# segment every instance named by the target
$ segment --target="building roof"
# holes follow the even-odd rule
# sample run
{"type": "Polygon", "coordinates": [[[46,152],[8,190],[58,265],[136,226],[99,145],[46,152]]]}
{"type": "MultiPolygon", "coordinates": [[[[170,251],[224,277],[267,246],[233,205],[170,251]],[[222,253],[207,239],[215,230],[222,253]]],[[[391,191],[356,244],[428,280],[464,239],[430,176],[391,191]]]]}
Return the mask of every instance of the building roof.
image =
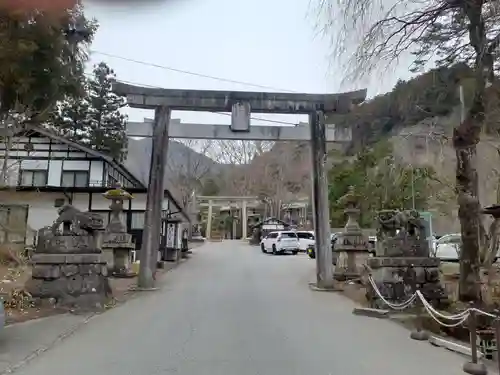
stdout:
{"type": "Polygon", "coordinates": [[[270,222],[275,222],[278,224],[285,225],[283,226],[289,227],[290,225],[290,224],[284,221],[274,217],[269,217],[260,222],[255,224],[251,227],[252,229],[257,227],[261,226],[270,222]]]}
{"type": "MultiPolygon", "coordinates": [[[[62,143],[93,156],[104,160],[133,182],[137,186],[134,188],[127,188],[127,191],[134,193],[140,193],[147,192],[147,188],[144,183],[137,178],[122,164],[109,155],[92,149],[79,143],[68,139],[38,125],[30,124],[26,124],[25,129],[29,131],[34,132],[62,143]]],[[[164,197],[167,197],[179,211],[186,220],[190,222],[191,221],[188,214],[184,210],[177,200],[168,189],[164,189],[164,197]]],[[[86,192],[93,188],[96,192],[104,189],[101,187],[91,187],[89,188],[73,188],[77,190],[82,189],[86,192]]],[[[36,187],[37,190],[42,191],[54,191],[55,187],[36,187]]],[[[24,187],[23,190],[27,190],[24,187]]]]}
{"type": "Polygon", "coordinates": [[[96,157],[103,159],[125,176],[131,180],[137,187],[142,187],[146,189],[146,186],[138,179],[126,168],[119,162],[109,155],[92,149],[77,142],[68,139],[64,137],[59,135],[48,129],[42,127],[38,125],[30,124],[25,124],[26,130],[38,133],[42,135],[50,138],[96,157]]]}

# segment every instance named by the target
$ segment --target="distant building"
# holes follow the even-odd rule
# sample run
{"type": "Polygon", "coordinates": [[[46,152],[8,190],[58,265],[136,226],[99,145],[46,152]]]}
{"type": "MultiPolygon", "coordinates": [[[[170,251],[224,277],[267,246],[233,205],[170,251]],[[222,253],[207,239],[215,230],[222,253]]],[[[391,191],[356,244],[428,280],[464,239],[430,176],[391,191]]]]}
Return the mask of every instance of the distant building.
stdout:
{"type": "MultiPolygon", "coordinates": [[[[57,208],[65,204],[70,204],[83,211],[90,211],[102,214],[106,226],[110,216],[109,201],[102,196],[104,192],[118,184],[134,196],[125,209],[122,219],[135,241],[136,249],[140,249],[141,245],[146,205],[147,187],[132,174],[128,169],[108,155],[94,150],[55,134],[48,130],[30,125],[27,132],[13,137],[11,148],[7,151],[4,143],[0,144],[0,165],[4,164],[4,155],[8,152],[7,163],[6,186],[0,190],[0,224],[12,223],[12,215],[18,218],[13,221],[26,224],[24,232],[17,230],[14,235],[8,231],[0,228],[0,243],[13,242],[32,242],[31,234],[43,227],[51,224],[57,217],[57,208]]],[[[188,216],[169,191],[165,190],[163,203],[162,244],[165,245],[167,238],[169,219],[176,215],[172,223],[178,222],[179,218],[189,222],[188,216]]],[[[180,246],[181,234],[175,236],[180,246]]],[[[175,225],[178,231],[182,230],[179,225],[175,225]]]]}

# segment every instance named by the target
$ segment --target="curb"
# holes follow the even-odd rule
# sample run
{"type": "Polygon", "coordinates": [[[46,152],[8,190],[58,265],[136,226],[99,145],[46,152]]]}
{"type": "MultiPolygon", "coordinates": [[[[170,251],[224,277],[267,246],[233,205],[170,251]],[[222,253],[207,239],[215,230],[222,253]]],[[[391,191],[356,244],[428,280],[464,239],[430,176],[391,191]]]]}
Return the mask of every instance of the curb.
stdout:
{"type": "Polygon", "coordinates": [[[336,287],[332,288],[326,288],[318,287],[315,282],[310,282],[309,284],[308,282],[308,286],[312,291],[325,292],[342,292],[343,290],[344,289],[336,287]]]}
{"type": "Polygon", "coordinates": [[[90,320],[99,315],[99,313],[93,313],[87,317],[83,320],[67,331],[58,336],[55,340],[48,344],[36,350],[25,357],[24,359],[17,363],[10,366],[6,369],[0,373],[0,375],[9,374],[13,373],[26,365],[34,359],[52,348],[57,344],[63,341],[67,338],[71,336],[81,328],[87,324],[90,320]]]}
{"type": "Polygon", "coordinates": [[[376,318],[386,319],[390,317],[390,311],[388,310],[369,308],[361,307],[357,307],[353,309],[352,313],[353,315],[369,317],[376,318]]]}

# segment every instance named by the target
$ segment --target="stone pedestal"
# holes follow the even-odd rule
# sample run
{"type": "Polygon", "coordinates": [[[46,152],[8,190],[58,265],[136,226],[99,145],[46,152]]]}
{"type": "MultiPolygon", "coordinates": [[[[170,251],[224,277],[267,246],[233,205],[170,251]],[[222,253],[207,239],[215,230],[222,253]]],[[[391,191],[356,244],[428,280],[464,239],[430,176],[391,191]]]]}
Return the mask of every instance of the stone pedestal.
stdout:
{"type": "Polygon", "coordinates": [[[132,235],[127,233],[115,233],[111,232],[109,233],[104,233],[102,242],[103,252],[106,256],[105,258],[107,262],[108,271],[114,276],[131,277],[135,275],[131,269],[131,251],[134,250],[135,246],[132,241],[132,235]]]}
{"type": "Polygon", "coordinates": [[[334,258],[336,261],[335,265],[334,278],[339,281],[359,279],[365,269],[364,265],[369,256],[368,247],[368,238],[364,236],[362,230],[359,225],[358,220],[360,211],[357,207],[359,202],[359,198],[355,192],[353,187],[350,187],[348,193],[339,200],[339,203],[345,204],[346,208],[344,212],[347,215],[348,219],[343,232],[338,235],[334,249],[334,258]]]}
{"type": "Polygon", "coordinates": [[[90,213],[83,213],[71,206],[64,206],[59,211],[60,216],[51,228],[44,228],[39,232],[37,246],[32,258],[32,279],[27,282],[26,289],[34,298],[54,299],[58,306],[85,309],[102,308],[111,295],[111,291],[108,280],[106,262],[103,257],[99,245],[98,231],[102,229],[102,219],[99,215],[90,213]],[[61,224],[63,224],[63,228],[59,231],[61,224]]]}
{"type": "Polygon", "coordinates": [[[86,309],[103,308],[107,300],[111,296],[111,292],[107,277],[107,270],[106,263],[100,254],[34,254],[32,258],[32,279],[28,281],[26,288],[33,297],[45,299],[53,298],[59,307],[76,307],[86,309]]]}
{"type": "Polygon", "coordinates": [[[172,262],[177,262],[179,258],[179,252],[177,249],[168,247],[170,248],[166,248],[165,259],[165,261],[172,262]]]}
{"type": "Polygon", "coordinates": [[[370,255],[368,251],[368,239],[363,233],[357,222],[357,215],[359,215],[359,210],[355,209],[346,209],[345,211],[349,218],[344,231],[338,235],[334,250],[336,261],[334,276],[336,280],[343,281],[353,279],[359,279],[365,268],[363,267],[370,255]]]}
{"type": "MultiPolygon", "coordinates": [[[[385,299],[393,303],[401,303],[409,299],[416,288],[419,288],[429,302],[438,303],[447,298],[441,283],[439,269],[440,262],[439,258],[421,257],[373,257],[367,259],[366,263],[371,270],[371,275],[378,289],[385,299]]],[[[387,307],[376,294],[372,288],[368,288],[368,293],[367,298],[371,301],[372,307],[384,309],[387,307]]]]}
{"type": "MultiPolygon", "coordinates": [[[[408,300],[415,290],[419,289],[428,301],[436,305],[448,298],[441,283],[439,274],[440,259],[429,256],[428,236],[424,231],[424,227],[417,212],[413,211],[398,212],[400,211],[387,210],[378,213],[379,229],[377,239],[376,256],[367,259],[366,263],[369,269],[374,282],[384,298],[392,303],[400,303],[408,300]]],[[[367,297],[374,308],[387,308],[368,282],[367,280],[367,297]]]]}
{"type": "Polygon", "coordinates": [[[103,194],[105,198],[111,200],[110,208],[111,210],[111,217],[102,239],[102,248],[107,264],[108,270],[114,277],[131,277],[135,276],[131,267],[131,252],[135,247],[132,241],[132,235],[127,233],[125,225],[121,220],[120,216],[123,211],[123,202],[132,198],[131,194],[118,187],[103,194]]]}

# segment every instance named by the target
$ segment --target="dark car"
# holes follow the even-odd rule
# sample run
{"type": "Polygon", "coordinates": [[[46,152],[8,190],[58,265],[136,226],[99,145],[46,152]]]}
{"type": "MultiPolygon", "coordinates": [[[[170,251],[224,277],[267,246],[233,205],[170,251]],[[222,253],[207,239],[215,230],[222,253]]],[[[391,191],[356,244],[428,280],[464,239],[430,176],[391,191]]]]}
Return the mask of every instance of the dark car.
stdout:
{"type": "MultiPolygon", "coordinates": [[[[333,252],[336,241],[338,236],[337,233],[332,233],[331,236],[331,247],[333,254],[333,264],[336,264],[336,256],[334,252],[333,252]]],[[[314,244],[310,244],[307,249],[306,251],[308,255],[311,259],[315,259],[316,257],[315,250],[315,246],[314,244]]]]}

